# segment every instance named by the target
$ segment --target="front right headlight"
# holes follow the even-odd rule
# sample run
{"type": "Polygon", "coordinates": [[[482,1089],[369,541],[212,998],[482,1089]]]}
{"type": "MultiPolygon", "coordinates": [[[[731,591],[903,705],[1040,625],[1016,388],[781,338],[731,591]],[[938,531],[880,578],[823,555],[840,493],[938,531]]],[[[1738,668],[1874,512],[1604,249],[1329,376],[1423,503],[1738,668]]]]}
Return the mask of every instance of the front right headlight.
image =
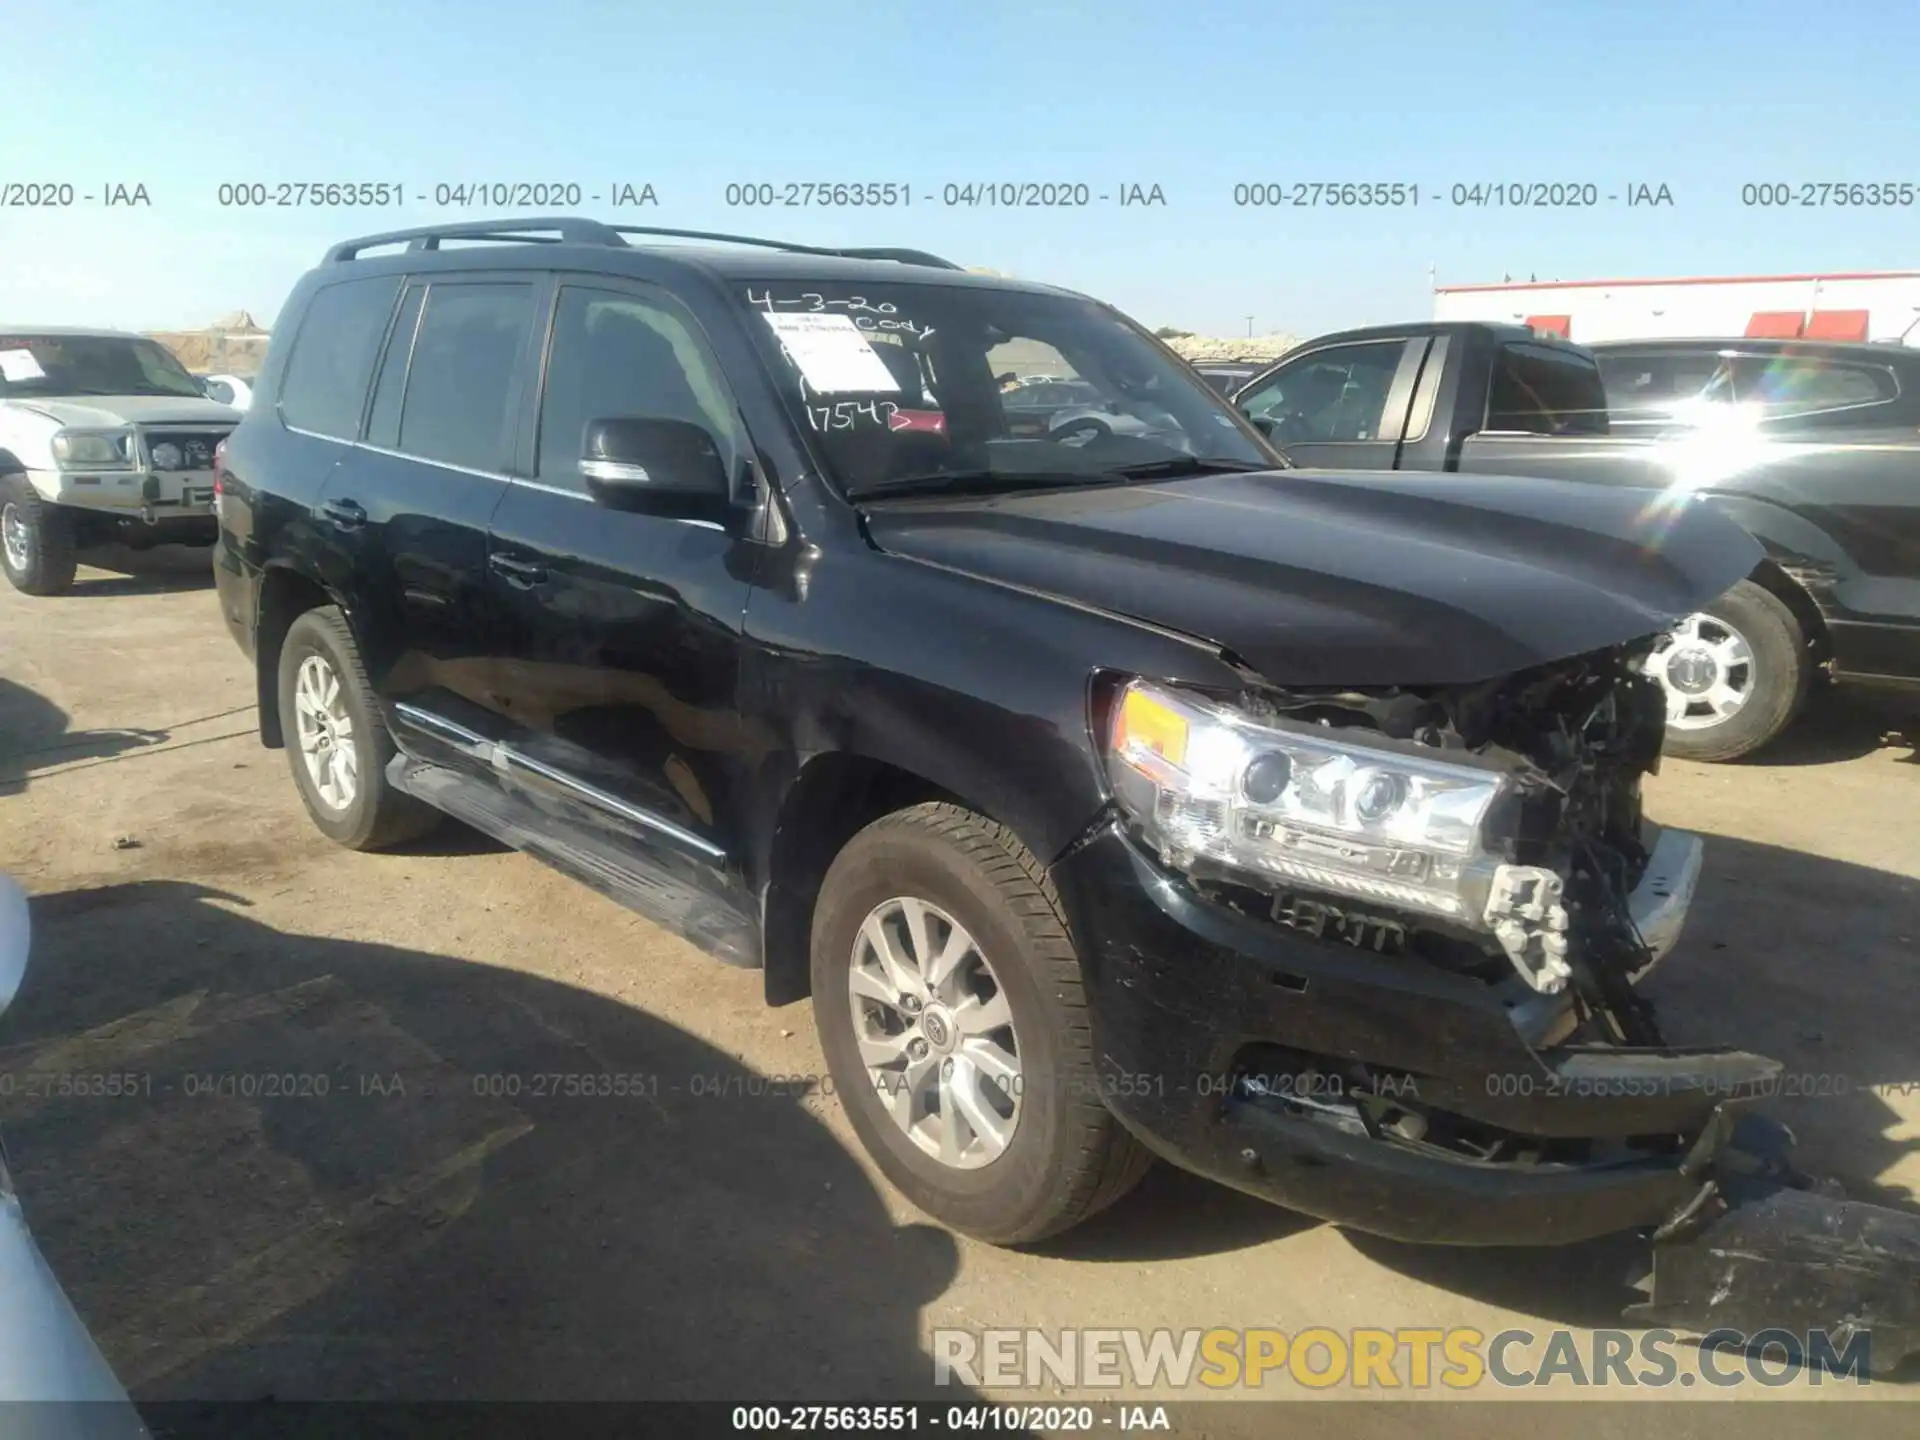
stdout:
{"type": "Polygon", "coordinates": [[[51,450],[56,463],[63,469],[100,469],[131,468],[132,438],[129,431],[102,431],[60,430],[51,438],[51,450]]]}
{"type": "Polygon", "coordinates": [[[1260,718],[1190,692],[1135,679],[1118,695],[1107,745],[1107,768],[1117,799],[1163,857],[1184,870],[1202,856],[1249,874],[1448,919],[1489,931],[1488,904],[1501,863],[1483,833],[1495,804],[1514,784],[1503,771],[1367,744],[1350,731],[1260,718]]]}

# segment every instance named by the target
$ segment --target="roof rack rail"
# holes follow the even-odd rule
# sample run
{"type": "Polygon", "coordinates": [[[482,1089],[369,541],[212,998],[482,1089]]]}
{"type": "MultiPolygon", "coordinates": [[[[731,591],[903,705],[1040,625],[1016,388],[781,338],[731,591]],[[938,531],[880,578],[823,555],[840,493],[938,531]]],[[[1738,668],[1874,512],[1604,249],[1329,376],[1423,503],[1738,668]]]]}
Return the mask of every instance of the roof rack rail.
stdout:
{"type": "Polygon", "coordinates": [[[613,228],[597,221],[574,217],[535,217],[525,219],[447,223],[369,235],[337,244],[328,249],[323,263],[336,263],[355,259],[362,251],[384,245],[406,242],[408,251],[438,251],[442,239],[492,240],[513,243],[548,243],[624,245],[613,228]]]}
{"type": "Polygon", "coordinates": [[[832,248],[726,233],[656,227],[616,226],[578,217],[541,217],[513,220],[458,222],[380,233],[342,242],[328,249],[323,264],[351,261],[370,248],[405,243],[408,251],[436,251],[444,239],[464,239],[513,243],[554,243],[625,247],[627,235],[678,238],[762,247],[792,253],[842,258],[883,260],[958,271],[964,267],[926,251],[894,247],[832,248]]]}
{"type": "Polygon", "coordinates": [[[729,233],[623,225],[607,227],[621,235],[635,235],[704,240],[774,249],[784,252],[841,258],[887,260],[908,264],[955,270],[964,268],[950,261],[922,250],[890,247],[848,248],[825,247],[729,233]]]}

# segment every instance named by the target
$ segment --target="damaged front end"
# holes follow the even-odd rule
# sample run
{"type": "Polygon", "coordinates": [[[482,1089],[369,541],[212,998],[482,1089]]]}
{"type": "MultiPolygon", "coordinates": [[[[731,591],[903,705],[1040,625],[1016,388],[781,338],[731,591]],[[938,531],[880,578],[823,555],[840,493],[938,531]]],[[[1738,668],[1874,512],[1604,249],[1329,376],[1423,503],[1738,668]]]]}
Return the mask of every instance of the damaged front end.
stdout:
{"type": "Polygon", "coordinates": [[[1055,869],[1087,954],[1089,992],[1114,1109],[1147,1144],[1181,1166],[1340,1224],[1404,1240],[1476,1245],[1565,1243],[1636,1228],[1656,1237],[1651,1319],[1704,1329],[1749,1321],[1873,1329],[1876,1369],[1920,1343],[1920,1220],[1837,1198],[1792,1170],[1777,1132],[1747,1112],[1777,1082],[1779,1063],[1734,1049],[1670,1047],[1636,984],[1677,941],[1701,869],[1698,837],[1653,826],[1641,813],[1641,779],[1658,768],[1664,697],[1640,667],[1651,638],[1480,684],[1345,692],[1284,690],[1255,679],[1234,696],[1131,680],[1105,697],[1101,718],[1116,821],[1055,869]]]}

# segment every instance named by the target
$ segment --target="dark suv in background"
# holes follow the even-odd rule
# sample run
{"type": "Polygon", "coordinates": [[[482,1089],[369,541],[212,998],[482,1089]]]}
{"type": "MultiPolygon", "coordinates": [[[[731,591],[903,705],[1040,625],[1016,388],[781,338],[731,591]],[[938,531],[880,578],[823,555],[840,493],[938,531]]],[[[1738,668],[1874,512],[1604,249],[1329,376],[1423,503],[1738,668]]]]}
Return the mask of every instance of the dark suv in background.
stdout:
{"type": "Polygon", "coordinates": [[[282,746],[315,824],[352,848],[398,843],[449,813],[574,875],[764,977],[769,1001],[811,1000],[827,1064],[857,1135],[893,1183],[940,1221],[1004,1244],[1057,1233],[1125,1193],[1152,1154],[1321,1217],[1400,1238],[1479,1244],[1556,1243],[1669,1220],[1672,1244],[1711,1234],[1734,1115],[1779,1069],[1751,1054],[1668,1047],[1633,982],[1675,943],[1698,874],[1699,840],[1642,821],[1638,786],[1661,749],[1663,699],[1637,666],[1658,633],[1749,571],[1758,547],[1708,507],[1680,504],[1649,548],[1634,493],[1466,475],[1368,477],[1295,471],[1178,357],[1112,308],[1061,290],[971,274],[917,251],[843,252],[566,219],[445,227],[340,244],[294,289],[220,479],[217,573],[225,619],[257,665],[261,739],[282,746]],[[1007,357],[1039,354],[1125,425],[1033,432],[1008,413],[1007,357]]]}

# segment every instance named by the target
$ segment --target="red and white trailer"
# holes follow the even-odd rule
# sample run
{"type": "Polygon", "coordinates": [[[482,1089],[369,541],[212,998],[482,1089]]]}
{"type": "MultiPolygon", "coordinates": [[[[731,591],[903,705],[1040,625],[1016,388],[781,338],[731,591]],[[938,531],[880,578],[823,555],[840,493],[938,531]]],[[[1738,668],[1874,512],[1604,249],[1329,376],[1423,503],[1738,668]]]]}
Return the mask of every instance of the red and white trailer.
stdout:
{"type": "Polygon", "coordinates": [[[1887,342],[1920,345],[1920,271],[1860,273],[1537,282],[1435,287],[1435,319],[1525,324],[1582,343],[1627,339],[1739,336],[1887,342]]]}

